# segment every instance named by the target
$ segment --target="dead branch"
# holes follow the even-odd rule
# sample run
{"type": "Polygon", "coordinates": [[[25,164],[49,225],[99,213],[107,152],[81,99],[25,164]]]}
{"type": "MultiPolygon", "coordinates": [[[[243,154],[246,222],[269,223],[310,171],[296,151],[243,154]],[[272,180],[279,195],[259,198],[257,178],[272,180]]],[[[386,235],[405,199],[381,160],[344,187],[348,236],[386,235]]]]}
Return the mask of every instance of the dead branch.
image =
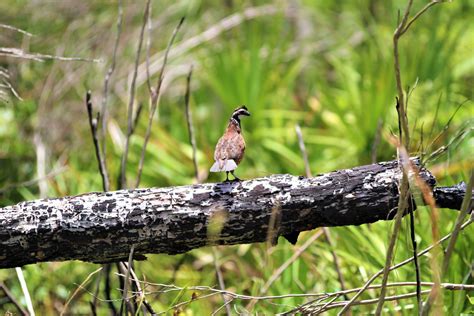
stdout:
{"type": "MultiPolygon", "coordinates": [[[[359,225],[393,218],[396,212],[399,192],[398,187],[401,176],[400,167],[397,160],[342,170],[309,178],[287,175],[276,175],[239,182],[211,183],[176,187],[124,190],[100,193],[96,192],[77,196],[29,201],[0,209],[0,269],[47,261],[81,260],[91,262],[103,262],[126,261],[133,244],[135,248],[135,259],[143,258],[144,253],[157,253],[177,254],[211,244],[208,238],[207,226],[216,212],[226,213],[226,218],[221,233],[212,239],[212,244],[228,245],[261,242],[266,240],[273,209],[278,205],[281,218],[276,234],[280,235],[327,226],[359,225]]],[[[428,170],[421,167],[419,177],[431,187],[435,186],[435,179],[428,170]]]]}

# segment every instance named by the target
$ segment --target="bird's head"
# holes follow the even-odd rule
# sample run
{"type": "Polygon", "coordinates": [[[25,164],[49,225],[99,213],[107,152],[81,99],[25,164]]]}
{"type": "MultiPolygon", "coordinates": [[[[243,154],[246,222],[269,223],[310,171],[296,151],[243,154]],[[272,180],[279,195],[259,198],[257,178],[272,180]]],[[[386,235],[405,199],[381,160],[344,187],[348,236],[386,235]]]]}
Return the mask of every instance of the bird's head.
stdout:
{"type": "Polygon", "coordinates": [[[232,118],[237,119],[235,120],[239,121],[239,116],[249,116],[251,115],[249,111],[248,110],[244,104],[243,106],[239,107],[233,111],[232,116],[232,118]]]}

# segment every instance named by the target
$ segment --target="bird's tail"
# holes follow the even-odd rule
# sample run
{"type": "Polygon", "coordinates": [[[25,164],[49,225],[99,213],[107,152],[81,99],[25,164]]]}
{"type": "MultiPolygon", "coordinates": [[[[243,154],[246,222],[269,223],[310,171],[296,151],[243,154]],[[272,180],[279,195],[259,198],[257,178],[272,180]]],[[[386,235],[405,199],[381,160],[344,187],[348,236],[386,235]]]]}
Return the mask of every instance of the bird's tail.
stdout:
{"type": "Polygon", "coordinates": [[[210,170],[210,172],[217,172],[232,171],[236,169],[237,167],[237,165],[233,159],[230,159],[226,160],[222,160],[216,161],[213,165],[210,170]]]}

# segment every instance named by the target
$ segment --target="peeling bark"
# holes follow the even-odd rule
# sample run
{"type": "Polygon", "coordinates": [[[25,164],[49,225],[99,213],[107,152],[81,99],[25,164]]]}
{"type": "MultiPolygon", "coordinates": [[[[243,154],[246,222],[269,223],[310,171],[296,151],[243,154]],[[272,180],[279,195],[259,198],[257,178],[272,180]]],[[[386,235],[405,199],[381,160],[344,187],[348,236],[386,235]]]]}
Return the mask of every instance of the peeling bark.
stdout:
{"type": "MultiPolygon", "coordinates": [[[[239,182],[223,183],[213,183],[175,187],[126,190],[101,193],[89,193],[77,196],[24,202],[0,209],[0,269],[47,261],[80,260],[99,263],[126,260],[132,245],[135,245],[136,260],[142,258],[144,254],[153,253],[177,254],[210,244],[237,244],[262,242],[267,239],[272,215],[276,219],[275,238],[279,235],[308,230],[323,226],[357,225],[391,219],[395,215],[398,199],[398,184],[401,174],[396,160],[338,171],[309,178],[286,175],[276,175],[239,182]]],[[[420,175],[432,188],[435,184],[435,179],[427,169],[421,169],[420,175]]],[[[443,191],[452,200],[458,200],[443,191]]]]}

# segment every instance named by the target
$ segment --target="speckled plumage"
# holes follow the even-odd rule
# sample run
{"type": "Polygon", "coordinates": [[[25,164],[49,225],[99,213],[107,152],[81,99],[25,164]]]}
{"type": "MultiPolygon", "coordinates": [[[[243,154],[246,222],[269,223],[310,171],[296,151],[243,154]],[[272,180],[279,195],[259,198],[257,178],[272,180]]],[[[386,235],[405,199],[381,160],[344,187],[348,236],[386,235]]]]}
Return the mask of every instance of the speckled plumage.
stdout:
{"type": "Polygon", "coordinates": [[[237,122],[231,120],[228,125],[226,130],[223,136],[219,140],[216,146],[214,157],[215,161],[219,163],[219,165],[223,165],[225,160],[231,159],[234,160],[237,165],[239,164],[244,156],[245,150],[245,141],[242,135],[240,127],[237,122]]]}
{"type": "Polygon", "coordinates": [[[235,176],[233,173],[244,157],[246,144],[242,134],[242,130],[239,117],[242,115],[249,116],[250,114],[245,106],[235,109],[234,111],[223,136],[219,140],[216,146],[214,154],[215,163],[211,168],[210,172],[227,172],[225,173],[231,172],[235,176]]]}

